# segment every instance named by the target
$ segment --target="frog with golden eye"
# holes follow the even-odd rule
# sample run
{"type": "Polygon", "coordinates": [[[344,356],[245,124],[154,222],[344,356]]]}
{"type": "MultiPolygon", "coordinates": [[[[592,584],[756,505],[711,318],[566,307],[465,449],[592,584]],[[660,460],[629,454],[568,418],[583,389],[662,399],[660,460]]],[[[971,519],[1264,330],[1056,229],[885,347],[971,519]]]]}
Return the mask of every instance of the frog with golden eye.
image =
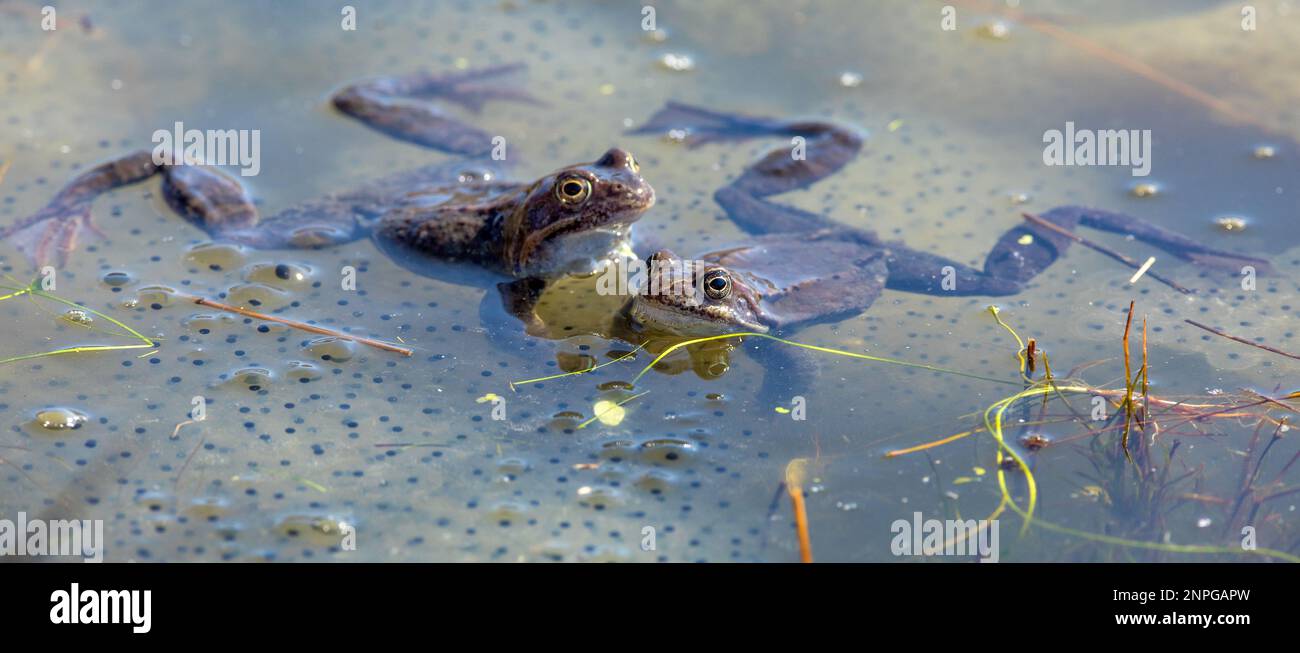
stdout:
{"type": "Polygon", "coordinates": [[[15,243],[35,266],[64,263],[87,230],[108,238],[93,225],[90,208],[96,198],[111,189],[161,176],[163,197],[175,212],[208,232],[216,240],[269,249],[328,247],[370,236],[385,252],[403,251],[446,261],[462,261],[516,278],[551,279],[571,274],[591,274],[608,260],[630,250],[631,226],[655,201],[654,189],[641,177],[639,165],[629,152],[614,147],[590,163],[573,164],[529,182],[504,181],[501,162],[490,160],[494,138],[438,104],[438,100],[477,110],[490,99],[537,103],[524,91],[483,81],[521,69],[519,64],[446,74],[421,73],[367,80],[347,85],[332,96],[332,105],[340,112],[392,137],[463,157],[392,175],[287,208],[264,219],[240,183],[208,166],[191,162],[159,163],[156,151],[139,151],[94,167],[70,180],[43,209],[0,230],[0,239],[15,243]]]}

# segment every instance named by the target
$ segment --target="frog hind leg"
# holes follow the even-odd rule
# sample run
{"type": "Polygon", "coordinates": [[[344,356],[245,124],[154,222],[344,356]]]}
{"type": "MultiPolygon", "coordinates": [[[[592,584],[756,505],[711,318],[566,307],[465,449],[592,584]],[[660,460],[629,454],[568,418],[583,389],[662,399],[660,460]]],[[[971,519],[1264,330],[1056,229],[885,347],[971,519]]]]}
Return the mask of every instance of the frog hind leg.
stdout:
{"type": "MultiPolygon", "coordinates": [[[[632,134],[669,133],[679,130],[686,145],[692,148],[711,143],[746,140],[751,138],[784,136],[792,138],[790,146],[773,149],[745,169],[739,177],[715,193],[715,200],[738,226],[751,234],[798,233],[829,228],[847,228],[819,214],[769,201],[767,197],[806,187],[837,172],[858,155],[863,143],[862,137],[851,129],[825,121],[795,121],[727,114],[670,101],[643,125],[631,131],[632,134]]],[[[864,240],[874,241],[874,236],[864,231],[864,240]]]]}
{"type": "Polygon", "coordinates": [[[95,199],[108,191],[145,180],[158,173],[164,176],[163,188],[169,204],[180,213],[212,233],[242,229],[258,222],[258,212],[237,182],[204,166],[173,166],[156,164],[150,151],[142,150],[96,166],[73,178],[41,210],[0,230],[0,240],[11,239],[35,267],[53,263],[62,266],[76,247],[80,232],[85,229],[102,236],[92,221],[91,208],[95,199]]]}
{"type": "Polygon", "coordinates": [[[760,309],[760,318],[766,323],[775,327],[772,334],[779,337],[795,328],[815,323],[840,321],[844,317],[866,311],[883,292],[890,273],[883,250],[872,250],[863,252],[863,257],[840,273],[795,285],[784,289],[778,294],[766,296],[760,309]]]}
{"type": "Polygon", "coordinates": [[[538,100],[523,91],[505,86],[482,84],[483,80],[511,73],[523,68],[524,64],[509,64],[448,74],[419,73],[402,76],[384,77],[350,84],[333,95],[332,102],[336,108],[370,127],[400,140],[446,152],[468,156],[485,157],[493,151],[492,135],[461,120],[428,100],[439,99],[466,107],[476,113],[486,101],[500,100],[539,104],[538,100]]]}
{"type": "Polygon", "coordinates": [[[994,277],[1021,282],[1027,281],[1045,269],[1066,251],[1073,240],[1060,231],[1074,232],[1080,225],[1108,232],[1126,235],[1170,253],[1177,258],[1203,266],[1237,272],[1244,266],[1251,266],[1261,273],[1272,269],[1267,260],[1242,255],[1209,247],[1183,235],[1126,214],[1078,206],[1062,206],[1044,212],[1039,217],[1056,227],[1056,230],[1030,221],[1008,230],[992,248],[985,262],[985,273],[994,277]]]}

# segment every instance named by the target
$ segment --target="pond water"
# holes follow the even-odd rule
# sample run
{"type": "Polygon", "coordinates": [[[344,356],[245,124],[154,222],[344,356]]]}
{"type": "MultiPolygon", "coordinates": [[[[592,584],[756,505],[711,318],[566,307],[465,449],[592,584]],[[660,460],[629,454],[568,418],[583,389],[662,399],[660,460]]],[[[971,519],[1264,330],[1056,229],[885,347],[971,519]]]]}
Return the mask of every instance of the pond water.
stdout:
{"type": "MultiPolygon", "coordinates": [[[[696,370],[683,355],[626,387],[650,359],[644,354],[580,375],[512,387],[511,383],[611,360],[632,347],[598,335],[619,302],[593,297],[589,279],[548,290],[553,337],[511,340],[480,306],[499,278],[471,271],[451,279],[419,275],[364,241],[311,251],[261,251],[218,244],[166,207],[156,178],[107,193],[92,211],[105,237],[87,242],[57,271],[53,293],[119,321],[155,342],[150,348],[72,353],[0,365],[0,514],[105,520],[108,560],[585,561],[798,561],[801,547],[785,482],[790,468],[804,493],[812,550],[818,561],[915,561],[891,552],[895,520],[988,517],[1002,502],[995,440],[983,431],[914,454],[884,455],[980,427],[985,408],[1017,391],[1017,343],[985,307],[1048,353],[1053,370],[1111,390],[1125,387],[1121,341],[1130,300],[1135,302],[1134,354],[1146,318],[1151,395],[1220,407],[1293,391],[1298,361],[1221,338],[1183,322],[1188,318],[1286,351],[1300,351],[1299,114],[1296,109],[1300,8],[1260,4],[1257,31],[1242,31],[1239,6],[1209,2],[1036,2],[1019,8],[955,2],[956,30],[943,30],[940,2],[653,2],[658,33],[643,31],[642,2],[364,2],[354,31],[341,29],[339,7],[317,3],[58,3],[58,30],[42,31],[40,3],[0,2],[0,224],[37,212],[77,170],[150,145],[156,129],[259,129],[260,174],[239,179],[266,212],[451,156],[389,138],[333,111],[327,97],[343,83],[369,76],[527,62],[516,81],[546,104],[489,103],[472,121],[509,142],[521,180],[622,147],[635,153],[659,200],[637,225],[639,233],[686,256],[744,238],[711,196],[779,138],[688,149],[670,139],[625,134],[670,100],[770,117],[817,117],[855,126],[868,135],[862,154],[837,175],[779,200],[975,266],[1022,212],[1081,203],[1139,216],[1213,246],[1272,260],[1275,269],[1246,290],[1238,276],[1207,272],[1114,234],[1083,234],[1140,260],[1155,252],[1155,271],[1201,291],[1187,297],[1079,245],[1014,297],[934,297],[888,291],[864,314],[794,332],[795,341],[1010,380],[1013,385],[822,354],[797,416],[759,391],[766,368],[742,346],[696,370]],[[1097,129],[1152,129],[1152,176],[1134,178],[1127,167],[1046,167],[1042,135],[1069,122],[1097,129]],[[411,347],[411,358],[193,305],[158,287],[225,301],[411,347]],[[1099,54],[1120,52],[1233,107],[1230,114],[1099,54]],[[597,402],[631,398],[619,419],[595,420],[597,402]],[[1245,217],[1245,230],[1224,231],[1216,218],[1245,217]],[[204,398],[205,420],[189,422],[195,396],[204,398]],[[355,268],[356,290],[341,289],[340,273],[355,268]],[[1134,183],[1157,184],[1155,196],[1138,196],[1134,183]],[[339,543],[345,529],[355,529],[355,548],[339,543]],[[1042,20],[1092,45],[1063,38],[1042,20]]],[[[1013,407],[1004,436],[1033,472],[1010,467],[1002,477],[1019,510],[1036,503],[1031,527],[1010,508],[1000,511],[1001,560],[1260,560],[1238,546],[1243,525],[1256,528],[1259,548],[1299,553],[1297,442],[1276,424],[1288,411],[1275,404],[1197,420],[1158,407],[1135,465],[1118,453],[1114,423],[1071,420],[1094,409],[1088,395],[1013,407]],[[1032,420],[1051,445],[1025,448],[1018,419],[1032,420]],[[1212,553],[1175,552],[1170,544],[1224,548],[1212,553]]],[[[4,358],[83,345],[133,343],[66,318],[67,305],[21,296],[0,301],[4,358]]],[[[0,243],[0,269],[19,287],[40,275],[10,243],[0,243]]],[[[94,314],[90,325],[121,331],[94,314]]]]}

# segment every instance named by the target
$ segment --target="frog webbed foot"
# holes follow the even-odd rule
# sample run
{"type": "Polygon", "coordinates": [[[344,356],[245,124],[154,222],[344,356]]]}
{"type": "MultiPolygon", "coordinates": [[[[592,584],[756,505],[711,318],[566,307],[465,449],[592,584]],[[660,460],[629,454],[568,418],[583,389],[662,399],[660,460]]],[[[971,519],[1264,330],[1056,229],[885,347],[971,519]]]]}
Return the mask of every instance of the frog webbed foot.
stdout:
{"type": "Polygon", "coordinates": [[[83,229],[99,237],[105,236],[94,224],[90,212],[90,202],[83,200],[68,204],[51,204],[35,214],[0,231],[0,240],[11,240],[31,265],[38,268],[51,263],[60,267],[66,264],[68,258],[75,249],[83,229]]]}
{"type": "Polygon", "coordinates": [[[138,151],[91,168],[72,179],[41,210],[0,230],[0,240],[11,240],[32,264],[39,267],[52,262],[62,266],[76,247],[80,236],[84,230],[101,237],[105,236],[94,224],[91,214],[92,203],[101,194],[118,187],[146,179],[157,173],[161,168],[153,162],[151,151],[138,151]]]}
{"type": "Polygon", "coordinates": [[[543,103],[523,90],[507,86],[483,84],[482,80],[515,72],[526,67],[520,63],[447,74],[418,73],[410,75],[378,78],[348,85],[333,96],[332,103],[337,109],[373,128],[397,139],[452,153],[483,158],[492,152],[493,146],[491,135],[443,111],[433,103],[419,100],[439,99],[462,106],[477,114],[487,101],[511,101],[537,105],[543,103]]]}

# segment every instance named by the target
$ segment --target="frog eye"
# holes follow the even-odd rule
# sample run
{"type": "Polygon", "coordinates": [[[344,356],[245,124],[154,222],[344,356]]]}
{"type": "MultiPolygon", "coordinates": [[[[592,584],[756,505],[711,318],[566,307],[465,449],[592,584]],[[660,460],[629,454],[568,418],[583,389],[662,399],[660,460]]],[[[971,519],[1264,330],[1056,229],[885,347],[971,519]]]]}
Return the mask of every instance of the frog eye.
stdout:
{"type": "Polygon", "coordinates": [[[722,300],[729,296],[732,286],[732,282],[729,273],[725,270],[718,269],[706,273],[703,281],[704,285],[704,291],[709,298],[716,300],[722,300]]]}
{"type": "Polygon", "coordinates": [[[557,199],[566,204],[575,204],[583,202],[588,198],[591,192],[591,185],[590,181],[582,177],[567,177],[559,180],[555,187],[554,193],[557,199]]]}

